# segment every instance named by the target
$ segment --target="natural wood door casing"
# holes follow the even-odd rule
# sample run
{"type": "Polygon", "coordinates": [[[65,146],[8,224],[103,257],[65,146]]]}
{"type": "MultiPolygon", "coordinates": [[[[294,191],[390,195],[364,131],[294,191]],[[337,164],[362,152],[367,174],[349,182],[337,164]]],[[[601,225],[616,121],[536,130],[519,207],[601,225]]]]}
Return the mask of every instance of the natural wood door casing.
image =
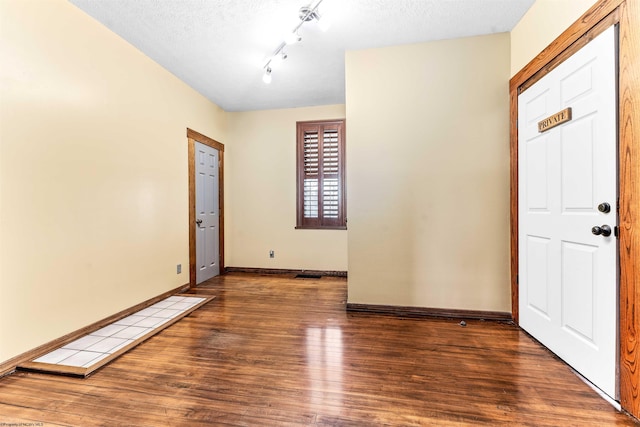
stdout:
{"type": "Polygon", "coordinates": [[[619,44],[620,65],[619,70],[619,121],[620,155],[619,159],[620,189],[620,264],[620,375],[621,403],[622,407],[640,419],[640,1],[629,0],[621,5],[619,44]]]}
{"type": "Polygon", "coordinates": [[[224,273],[224,145],[221,143],[191,129],[187,128],[188,156],[188,185],[189,191],[188,210],[189,214],[188,217],[189,223],[188,227],[189,233],[189,284],[192,288],[196,286],[197,276],[196,271],[196,232],[195,228],[196,214],[195,155],[195,143],[196,141],[218,150],[219,158],[219,168],[218,172],[219,176],[218,189],[220,216],[219,214],[219,256],[220,274],[224,273]]]}

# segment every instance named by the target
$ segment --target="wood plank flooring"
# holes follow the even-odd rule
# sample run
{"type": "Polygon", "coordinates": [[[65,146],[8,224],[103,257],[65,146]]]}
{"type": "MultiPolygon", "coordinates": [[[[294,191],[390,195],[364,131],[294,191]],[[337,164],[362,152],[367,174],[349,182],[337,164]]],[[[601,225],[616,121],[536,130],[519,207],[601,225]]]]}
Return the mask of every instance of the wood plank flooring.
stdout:
{"type": "Polygon", "coordinates": [[[307,425],[330,426],[498,425],[577,426],[635,425],[634,419],[614,409],[572,373],[571,369],[513,325],[495,322],[469,321],[464,328],[456,320],[406,319],[358,313],[345,313],[346,280],[341,278],[303,279],[235,273],[213,279],[198,287],[195,293],[216,295],[216,299],[85,379],[21,372],[0,379],[0,423],[41,423],[45,426],[200,426],[223,425],[246,426],[307,425]]]}

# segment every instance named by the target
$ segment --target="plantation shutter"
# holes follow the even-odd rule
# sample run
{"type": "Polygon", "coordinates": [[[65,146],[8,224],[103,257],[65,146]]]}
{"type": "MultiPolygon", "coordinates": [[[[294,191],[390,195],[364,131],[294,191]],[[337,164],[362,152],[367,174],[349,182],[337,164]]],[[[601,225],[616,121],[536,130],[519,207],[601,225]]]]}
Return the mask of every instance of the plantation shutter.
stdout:
{"type": "Polygon", "coordinates": [[[304,130],[304,183],[303,194],[304,203],[303,214],[304,218],[314,219],[319,217],[319,205],[318,201],[320,177],[319,162],[319,135],[317,130],[304,130]]]}
{"type": "Polygon", "coordinates": [[[344,121],[332,121],[330,122],[298,122],[298,215],[297,228],[346,228],[345,211],[344,176],[344,121]]]}

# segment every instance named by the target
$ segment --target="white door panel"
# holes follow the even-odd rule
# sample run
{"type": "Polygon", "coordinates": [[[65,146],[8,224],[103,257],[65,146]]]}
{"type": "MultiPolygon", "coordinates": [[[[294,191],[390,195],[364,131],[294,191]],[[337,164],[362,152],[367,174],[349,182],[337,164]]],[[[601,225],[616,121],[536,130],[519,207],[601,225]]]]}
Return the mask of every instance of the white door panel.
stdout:
{"type": "Polygon", "coordinates": [[[608,237],[592,234],[592,227],[607,224],[613,231],[617,223],[617,171],[615,30],[612,26],[525,91],[519,97],[519,161],[519,309],[521,326],[611,397],[616,398],[617,334],[617,240],[613,233],[608,237]],[[544,132],[538,131],[538,122],[568,107],[572,110],[572,120],[544,132]],[[612,211],[605,213],[598,211],[598,204],[608,202],[612,211]]]}
{"type": "Polygon", "coordinates": [[[196,284],[220,274],[219,257],[219,196],[218,192],[219,178],[218,174],[219,168],[218,158],[219,154],[217,150],[206,145],[196,142],[195,144],[196,224],[196,284]]]}

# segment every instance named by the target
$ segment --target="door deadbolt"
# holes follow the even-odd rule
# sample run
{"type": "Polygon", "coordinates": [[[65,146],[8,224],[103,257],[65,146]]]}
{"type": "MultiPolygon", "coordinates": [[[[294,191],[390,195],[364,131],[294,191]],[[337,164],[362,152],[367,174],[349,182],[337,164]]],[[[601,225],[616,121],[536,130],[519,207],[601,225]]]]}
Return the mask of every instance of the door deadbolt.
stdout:
{"type": "Polygon", "coordinates": [[[605,202],[598,204],[598,210],[603,213],[608,213],[611,211],[611,207],[609,203],[605,202]]]}
{"type": "Polygon", "coordinates": [[[591,230],[592,234],[597,235],[601,235],[605,237],[606,237],[610,236],[612,231],[609,225],[603,225],[601,226],[593,226],[591,230]]]}

